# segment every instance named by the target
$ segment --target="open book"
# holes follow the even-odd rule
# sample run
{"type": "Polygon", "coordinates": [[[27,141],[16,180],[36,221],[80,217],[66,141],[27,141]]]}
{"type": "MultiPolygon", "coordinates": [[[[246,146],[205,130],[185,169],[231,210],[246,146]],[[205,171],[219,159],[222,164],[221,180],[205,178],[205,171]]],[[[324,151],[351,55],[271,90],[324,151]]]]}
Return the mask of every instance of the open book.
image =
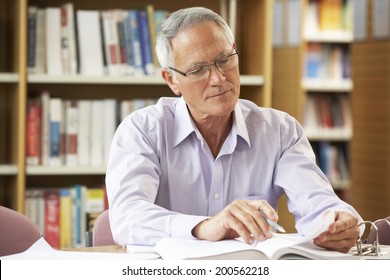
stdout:
{"type": "Polygon", "coordinates": [[[164,259],[265,259],[320,259],[351,258],[352,254],[345,254],[333,251],[329,251],[314,245],[312,240],[323,232],[327,231],[329,227],[335,220],[335,211],[326,211],[314,221],[311,229],[305,236],[301,236],[294,234],[281,234],[273,233],[273,238],[251,245],[246,243],[241,239],[225,240],[214,242],[202,240],[179,239],[173,238],[165,238],[158,242],[155,247],[156,252],[164,259]]]}
{"type": "Polygon", "coordinates": [[[173,238],[165,238],[158,242],[155,248],[156,252],[164,259],[173,259],[177,260],[182,259],[234,259],[238,260],[259,259],[350,259],[353,254],[345,254],[333,251],[329,251],[314,245],[312,240],[307,241],[305,237],[293,235],[275,233],[273,238],[267,240],[253,245],[247,244],[240,239],[225,240],[214,242],[202,240],[177,239],[173,238]]]}

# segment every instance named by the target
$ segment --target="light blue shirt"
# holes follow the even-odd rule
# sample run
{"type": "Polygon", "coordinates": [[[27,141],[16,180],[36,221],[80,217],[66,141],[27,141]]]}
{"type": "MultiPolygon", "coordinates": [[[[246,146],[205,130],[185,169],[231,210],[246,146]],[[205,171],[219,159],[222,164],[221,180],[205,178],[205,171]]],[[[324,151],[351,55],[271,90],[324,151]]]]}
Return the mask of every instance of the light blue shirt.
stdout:
{"type": "Polygon", "coordinates": [[[120,244],[134,244],[153,245],[162,237],[194,238],[190,232],[196,224],[210,216],[215,215],[235,199],[263,199],[276,209],[278,200],[283,193],[287,194],[289,211],[295,215],[297,231],[303,234],[309,230],[310,224],[319,214],[328,209],[349,211],[358,215],[354,209],[336,196],[328,180],[315,163],[315,156],[300,124],[288,114],[274,109],[262,108],[247,100],[239,100],[233,114],[233,126],[217,157],[214,158],[207,144],[191,118],[183,98],[161,98],[157,104],[137,111],[125,118],[118,128],[112,142],[106,178],[106,182],[110,211],[110,222],[115,241],[120,244]]]}

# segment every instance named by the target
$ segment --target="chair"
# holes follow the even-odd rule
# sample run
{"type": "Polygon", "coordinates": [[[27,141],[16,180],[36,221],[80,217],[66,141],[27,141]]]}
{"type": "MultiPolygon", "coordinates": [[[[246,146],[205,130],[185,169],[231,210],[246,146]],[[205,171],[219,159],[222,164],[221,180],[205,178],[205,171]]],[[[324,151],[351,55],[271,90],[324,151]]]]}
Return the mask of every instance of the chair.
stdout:
{"type": "Polygon", "coordinates": [[[0,256],[4,256],[23,252],[33,245],[35,242],[41,238],[41,234],[39,230],[37,225],[32,222],[28,217],[14,210],[1,206],[0,207],[0,256]]]}
{"type": "MultiPolygon", "coordinates": [[[[387,217],[379,220],[375,222],[376,227],[377,225],[378,231],[378,238],[379,244],[384,245],[390,245],[390,216],[387,217]]],[[[369,244],[373,244],[374,241],[376,241],[376,230],[372,227],[371,226],[370,232],[368,236],[367,241],[369,244]]]]}
{"type": "Polygon", "coordinates": [[[110,226],[109,219],[109,210],[107,209],[101,213],[96,220],[93,228],[92,235],[92,246],[98,246],[115,245],[116,243],[114,242],[110,226]]]}

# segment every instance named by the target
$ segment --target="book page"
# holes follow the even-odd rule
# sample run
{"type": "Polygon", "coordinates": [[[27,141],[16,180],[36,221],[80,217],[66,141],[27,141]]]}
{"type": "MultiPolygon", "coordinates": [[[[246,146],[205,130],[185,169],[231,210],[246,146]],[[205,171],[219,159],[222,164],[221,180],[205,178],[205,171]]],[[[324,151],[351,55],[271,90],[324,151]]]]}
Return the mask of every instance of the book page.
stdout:
{"type": "Polygon", "coordinates": [[[159,241],[155,247],[156,252],[161,255],[163,259],[170,259],[174,260],[183,259],[195,259],[219,256],[224,255],[235,252],[251,250],[255,250],[255,247],[240,241],[237,239],[217,241],[215,242],[205,240],[191,239],[165,238],[159,241]]]}

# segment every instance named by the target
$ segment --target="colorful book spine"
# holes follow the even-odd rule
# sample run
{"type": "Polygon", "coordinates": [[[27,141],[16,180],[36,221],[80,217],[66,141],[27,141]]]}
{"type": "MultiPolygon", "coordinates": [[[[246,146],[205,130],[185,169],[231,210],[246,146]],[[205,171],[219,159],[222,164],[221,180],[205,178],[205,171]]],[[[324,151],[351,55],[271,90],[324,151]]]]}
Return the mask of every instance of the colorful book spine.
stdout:
{"type": "Polygon", "coordinates": [[[26,136],[26,161],[27,165],[31,166],[35,165],[39,165],[40,158],[41,124],[41,108],[40,104],[39,99],[35,98],[29,98],[28,101],[27,115],[26,136]]]}
{"type": "Polygon", "coordinates": [[[45,193],[45,214],[46,212],[45,221],[45,239],[53,248],[58,249],[60,248],[60,197],[58,191],[53,190],[45,193]]]}
{"type": "Polygon", "coordinates": [[[145,75],[153,75],[155,70],[154,67],[153,55],[152,53],[150,36],[149,23],[148,16],[146,10],[142,9],[140,9],[137,13],[138,24],[139,30],[139,35],[141,46],[142,63],[145,75]]]}

